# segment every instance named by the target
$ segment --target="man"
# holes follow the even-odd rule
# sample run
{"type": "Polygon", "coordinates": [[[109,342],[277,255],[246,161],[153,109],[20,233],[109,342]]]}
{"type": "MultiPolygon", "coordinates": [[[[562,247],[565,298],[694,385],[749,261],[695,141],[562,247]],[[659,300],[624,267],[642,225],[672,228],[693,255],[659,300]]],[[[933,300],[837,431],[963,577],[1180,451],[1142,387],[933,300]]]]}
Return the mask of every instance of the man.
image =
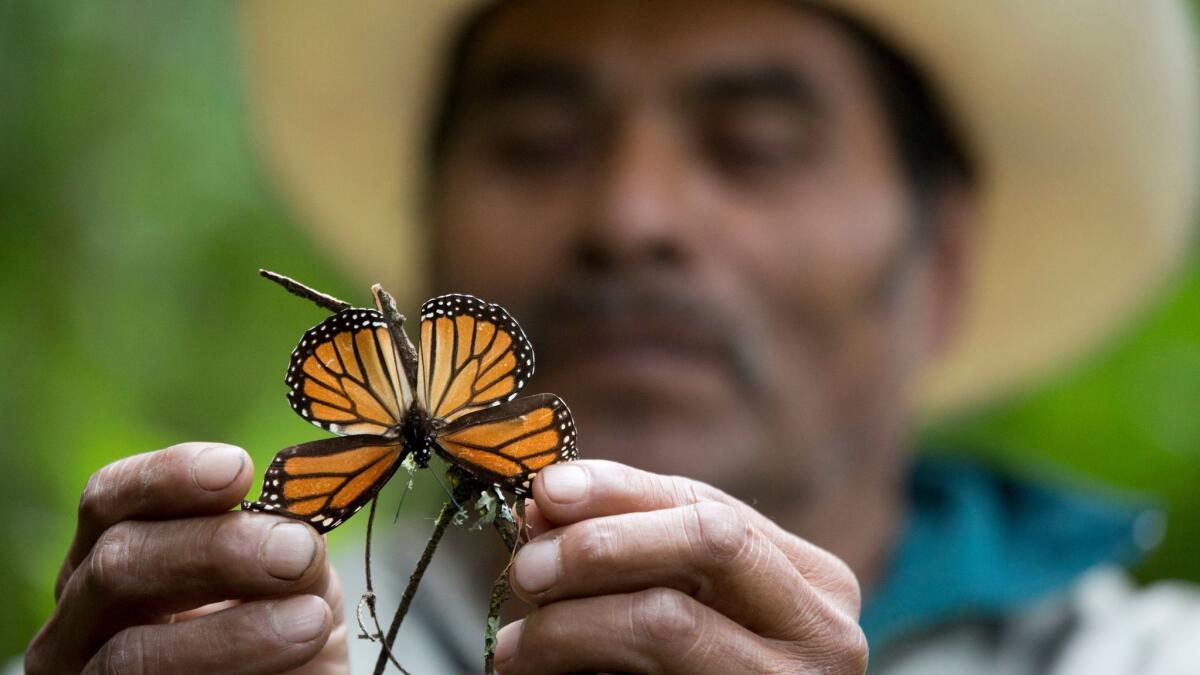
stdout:
{"type": "MultiPolygon", "coordinates": [[[[1139,621],[1139,610],[1195,627],[1200,602],[1158,590],[1153,597],[1083,572],[1119,560],[1133,549],[1126,515],[1079,497],[1011,483],[973,467],[935,466],[915,470],[909,440],[919,376],[956,338],[988,359],[963,357],[938,385],[943,403],[968,401],[1062,356],[1127,311],[1161,275],[1168,252],[1183,240],[1191,200],[1193,131],[1189,43],[1172,3],[1111,3],[1070,19],[1121,40],[1095,39],[1115,62],[1057,35],[1041,43],[1034,28],[1061,27],[1039,10],[980,9],[940,41],[923,27],[951,21],[961,5],[930,3],[909,19],[863,2],[862,13],[779,0],[516,0],[472,8],[459,25],[428,154],[427,218],[434,224],[436,289],[467,291],[504,305],[524,324],[539,355],[536,388],[561,394],[573,406],[584,457],[599,459],[548,468],[535,481],[529,511],[535,537],[513,561],[513,590],[534,608],[500,632],[496,664],[501,672],[1144,672],[1200,662],[1194,641],[1139,621]],[[939,60],[941,95],[906,55],[875,31],[882,25],[939,60]],[[1068,43],[1054,64],[1067,73],[1019,71],[1024,80],[1002,66],[1068,43]],[[1023,51],[991,52],[965,38],[1002,34],[1011,25],[1023,51]],[[1067,116],[1051,104],[1081,95],[1090,116],[1067,116]],[[1027,527],[1031,521],[1068,523],[1066,536],[1027,527]],[[1167,78],[1168,86],[1139,88],[1135,106],[1124,85],[1167,78]],[[1035,21],[987,26],[988,12],[1035,21]],[[1000,86],[1018,81],[1049,96],[1000,86]]],[[[102,468],[81,496],[79,531],[63,566],[51,618],[28,650],[29,672],[344,672],[349,639],[340,586],[320,539],[306,526],[259,513],[227,513],[256,478],[242,450],[207,444],[184,444],[102,468]]],[[[251,62],[278,169],[316,220],[357,241],[344,224],[358,208],[354,185],[368,161],[338,176],[322,165],[352,150],[359,161],[395,135],[288,99],[288,93],[325,91],[313,38],[337,32],[320,10],[254,8],[247,15],[251,62]],[[328,183],[314,190],[287,164],[307,151],[272,144],[296,128],[328,153],[307,167],[328,183]],[[314,110],[324,125],[291,127],[280,110],[314,110]],[[302,73],[303,86],[288,90],[280,69],[302,73]],[[323,144],[364,133],[369,142],[323,144]],[[259,51],[277,41],[283,61],[259,51]]],[[[350,30],[345,52],[378,54],[372,46],[414,45],[428,30],[400,35],[440,11],[399,15],[386,42],[350,30]]],[[[346,63],[330,75],[327,102],[345,116],[368,106],[364,97],[338,95],[346,63]]],[[[354,261],[394,265],[393,248],[353,247],[354,261]]]]}

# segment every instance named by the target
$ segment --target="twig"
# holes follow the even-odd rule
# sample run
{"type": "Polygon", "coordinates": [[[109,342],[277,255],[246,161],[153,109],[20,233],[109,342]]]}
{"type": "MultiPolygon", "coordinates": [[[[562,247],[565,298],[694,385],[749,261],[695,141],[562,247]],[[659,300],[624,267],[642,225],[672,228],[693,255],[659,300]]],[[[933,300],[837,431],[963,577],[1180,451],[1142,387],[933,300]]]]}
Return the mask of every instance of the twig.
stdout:
{"type": "Polygon", "coordinates": [[[501,518],[497,518],[492,522],[506,548],[512,553],[518,548],[519,542],[519,532],[514,533],[510,528],[508,522],[502,522],[501,518]]]}
{"type": "Polygon", "coordinates": [[[306,286],[291,278],[265,269],[260,269],[259,274],[265,278],[281,286],[290,293],[297,296],[309,300],[320,307],[335,313],[351,308],[351,304],[306,286]]]}
{"type": "MultiPolygon", "coordinates": [[[[371,545],[373,536],[373,525],[377,509],[378,495],[371,502],[371,507],[368,516],[365,549],[365,571],[366,591],[360,599],[358,610],[356,615],[361,633],[360,638],[382,642],[383,636],[376,609],[376,595],[374,591],[371,568],[371,545]],[[368,632],[362,622],[361,607],[365,604],[375,629],[373,633],[368,632]]],[[[381,644],[381,650],[403,675],[409,675],[408,671],[401,665],[387,644],[381,644]]]]}
{"type": "Polygon", "coordinates": [[[390,331],[405,374],[409,382],[411,389],[415,391],[417,386],[418,358],[416,349],[404,330],[403,325],[406,320],[405,316],[399,312],[394,298],[377,283],[370,288],[378,310],[382,313],[389,324],[390,331]]]}
{"type": "Polygon", "coordinates": [[[507,598],[510,587],[508,580],[508,569],[507,565],[494,582],[490,598],[488,615],[486,620],[484,666],[484,675],[493,675],[497,634],[499,630],[499,619],[501,608],[507,598]]]}
{"type": "Polygon", "coordinates": [[[496,638],[500,625],[500,614],[503,604],[507,599],[510,589],[508,574],[515,556],[521,545],[521,534],[524,527],[524,500],[518,497],[515,520],[496,518],[493,523],[503,542],[510,552],[510,558],[508,563],[494,582],[491,593],[485,631],[484,675],[493,675],[496,644],[496,638]]]}
{"type": "Polygon", "coordinates": [[[447,530],[459,508],[457,504],[465,499],[475,488],[473,481],[462,481],[457,486],[450,502],[445,503],[435,520],[434,529],[418,562],[410,578],[383,643],[374,671],[374,675],[382,675],[388,661],[388,651],[392,646],[410,606],[418,586],[433,557],[440,540],[447,530]]]}

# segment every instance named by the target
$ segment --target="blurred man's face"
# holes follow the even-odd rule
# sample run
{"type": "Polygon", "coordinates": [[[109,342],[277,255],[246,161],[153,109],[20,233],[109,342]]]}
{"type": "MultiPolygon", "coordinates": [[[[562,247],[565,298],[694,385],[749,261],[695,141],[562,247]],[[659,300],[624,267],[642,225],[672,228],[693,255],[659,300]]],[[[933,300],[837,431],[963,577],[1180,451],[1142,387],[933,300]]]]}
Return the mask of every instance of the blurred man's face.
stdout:
{"type": "Polygon", "coordinates": [[[800,496],[821,488],[821,480],[855,471],[874,435],[898,434],[906,415],[904,389],[929,340],[928,278],[912,255],[913,211],[883,110],[852,40],[826,18],[781,1],[661,0],[523,0],[494,15],[470,50],[461,103],[434,196],[440,252],[439,291],[469,291],[508,307],[531,335],[538,369],[530,390],[560,393],[576,413],[583,456],[615,459],[655,471],[688,474],[747,497],[800,496]]]}

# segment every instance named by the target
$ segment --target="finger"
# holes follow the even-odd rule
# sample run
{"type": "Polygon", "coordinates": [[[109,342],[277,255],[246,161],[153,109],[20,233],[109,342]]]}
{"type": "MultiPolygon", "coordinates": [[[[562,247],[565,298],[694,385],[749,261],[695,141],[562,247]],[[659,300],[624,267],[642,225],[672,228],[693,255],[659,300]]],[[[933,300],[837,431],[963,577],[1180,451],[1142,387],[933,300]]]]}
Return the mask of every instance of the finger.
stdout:
{"type": "Polygon", "coordinates": [[[517,593],[534,604],[543,605],[563,599],[631,592],[657,587],[671,588],[685,593],[758,634],[779,639],[799,640],[821,631],[828,622],[854,620],[812,588],[780,550],[730,506],[716,502],[702,502],[696,505],[586,520],[549,533],[525,545],[517,554],[509,577],[517,593]]]}
{"type": "Polygon", "coordinates": [[[784,530],[775,523],[741,501],[707,484],[682,477],[653,474],[615,462],[600,460],[581,460],[545,467],[534,479],[532,493],[538,508],[539,517],[558,527],[592,518],[673,508],[707,501],[723,503],[739,511],[744,519],[770,539],[811,583],[834,597],[856,616],[859,610],[860,596],[857,580],[847,565],[834,555],[784,530]]]}
{"type": "Polygon", "coordinates": [[[118,631],[130,626],[154,622],[160,617],[225,599],[262,597],[307,592],[324,593],[329,574],[323,541],[309,525],[269,515],[238,512],[219,516],[163,522],[125,521],[108,529],[68,582],[59,605],[32,645],[81,666],[96,649],[118,631]]]}
{"type": "Polygon", "coordinates": [[[330,607],[318,596],[305,595],[279,600],[269,600],[247,603],[186,622],[129,628],[113,636],[86,665],[83,672],[88,674],[119,673],[132,675],[215,672],[228,673],[276,673],[303,665],[319,653],[329,637],[334,622],[330,607]]]}
{"type": "Polygon", "coordinates": [[[557,527],[541,514],[534,499],[526,499],[525,504],[525,514],[523,524],[523,541],[529,541],[557,527]]]}
{"type": "Polygon", "coordinates": [[[212,514],[228,511],[247,493],[253,476],[252,462],[245,451],[233,446],[210,443],[185,443],[162,450],[126,458],[105,467],[93,474],[81,495],[76,532],[56,585],[56,597],[75,568],[88,554],[95,542],[108,527],[127,519],[163,519],[212,514]]]}
{"type": "MultiPolygon", "coordinates": [[[[805,672],[805,665],[835,666],[830,657],[804,664],[804,655],[789,652],[780,643],[759,637],[679,591],[658,588],[624,595],[611,595],[557,602],[538,609],[524,620],[505,627],[498,635],[496,666],[501,675],[523,675],[571,672],[735,673],[768,672],[805,672]]],[[[828,672],[851,672],[831,667],[828,672]]]]}

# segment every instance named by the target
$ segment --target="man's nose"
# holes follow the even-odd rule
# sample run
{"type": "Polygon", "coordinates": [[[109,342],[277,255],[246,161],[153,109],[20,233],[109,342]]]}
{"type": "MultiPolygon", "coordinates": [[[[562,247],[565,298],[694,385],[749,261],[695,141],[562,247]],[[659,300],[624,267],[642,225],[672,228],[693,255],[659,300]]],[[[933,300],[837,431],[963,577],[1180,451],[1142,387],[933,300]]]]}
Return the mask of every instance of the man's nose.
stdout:
{"type": "Polygon", "coordinates": [[[600,169],[592,185],[578,248],[579,261],[595,268],[622,268],[678,264],[685,259],[690,248],[688,240],[690,198],[686,158],[679,142],[663,122],[649,114],[627,122],[614,132],[600,169]]]}

